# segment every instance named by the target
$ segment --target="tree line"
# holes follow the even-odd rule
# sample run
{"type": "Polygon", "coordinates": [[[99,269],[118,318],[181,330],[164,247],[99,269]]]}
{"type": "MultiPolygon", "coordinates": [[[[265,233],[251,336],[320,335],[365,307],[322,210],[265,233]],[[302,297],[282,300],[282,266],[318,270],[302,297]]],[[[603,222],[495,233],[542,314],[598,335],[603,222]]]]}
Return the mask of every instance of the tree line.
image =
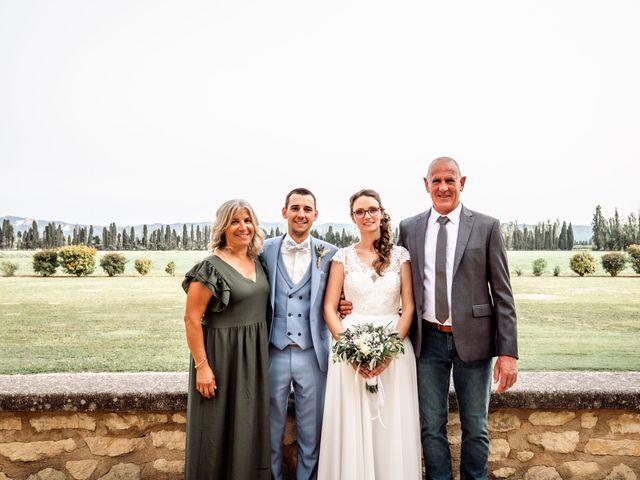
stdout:
{"type": "Polygon", "coordinates": [[[630,245],[636,244],[640,244],[640,225],[638,217],[635,213],[630,213],[624,222],[621,220],[617,209],[615,209],[614,216],[610,218],[605,218],[600,205],[597,205],[592,222],[592,242],[594,250],[598,250],[617,251],[625,249],[630,245]]]}
{"type": "Polygon", "coordinates": [[[205,250],[210,240],[210,227],[190,224],[190,228],[185,224],[182,229],[182,233],[178,234],[170,225],[162,226],[150,231],[147,225],[143,225],[141,237],[137,235],[134,227],[118,229],[116,223],[111,223],[108,227],[104,227],[100,235],[95,235],[93,226],[75,226],[70,234],[65,235],[61,225],[57,225],[53,222],[48,223],[40,234],[38,223],[34,220],[28,230],[14,234],[14,228],[6,218],[0,230],[0,249],[32,250],[37,249],[50,249],[73,245],[85,245],[101,250],[205,250]]]}
{"type": "Polygon", "coordinates": [[[540,222],[531,229],[526,225],[519,225],[518,222],[512,222],[507,226],[502,229],[503,238],[505,245],[508,250],[572,250],[575,242],[572,224],[567,224],[564,220],[561,226],[558,219],[553,224],[548,220],[545,222],[540,222]]]}
{"type": "MultiPolygon", "coordinates": [[[[0,230],[0,249],[32,250],[41,249],[52,249],[74,245],[84,245],[101,250],[113,251],[152,250],[206,250],[210,241],[211,227],[189,224],[183,224],[181,235],[169,225],[159,227],[149,232],[149,227],[145,223],[142,228],[142,235],[138,236],[133,227],[119,229],[115,223],[111,223],[108,227],[104,227],[100,235],[95,235],[93,226],[75,226],[72,232],[66,235],[62,230],[62,226],[53,222],[48,223],[41,232],[35,219],[27,231],[14,233],[14,229],[9,220],[5,219],[0,230]]],[[[312,230],[312,235],[340,247],[351,245],[357,241],[357,237],[343,228],[341,232],[334,231],[333,226],[329,226],[327,232],[323,235],[316,229],[312,230]]],[[[282,235],[281,228],[277,227],[265,232],[266,238],[282,235]]]]}
{"type": "MultiPolygon", "coordinates": [[[[49,249],[72,245],[84,245],[94,247],[99,250],[206,250],[210,239],[211,227],[191,224],[184,224],[180,233],[168,225],[149,231],[147,224],[143,225],[141,237],[137,235],[134,227],[119,229],[115,222],[104,228],[100,235],[95,234],[93,226],[77,226],[66,236],[61,225],[49,222],[41,233],[35,219],[28,230],[16,234],[13,227],[8,219],[4,219],[0,231],[0,250],[16,249],[21,250],[49,249]]],[[[599,204],[593,216],[592,227],[592,238],[590,242],[576,242],[572,224],[565,221],[541,222],[532,227],[512,222],[502,228],[503,240],[508,250],[572,250],[575,244],[591,245],[594,250],[620,251],[626,249],[629,245],[640,244],[640,223],[637,215],[632,213],[622,221],[616,208],[613,218],[605,218],[599,204]]],[[[315,237],[340,247],[346,247],[358,241],[357,235],[343,228],[340,232],[331,227],[322,235],[316,228],[310,232],[315,237]]],[[[269,238],[284,234],[278,226],[265,232],[265,236],[269,238]]],[[[397,242],[398,228],[393,231],[393,240],[397,242]]]]}

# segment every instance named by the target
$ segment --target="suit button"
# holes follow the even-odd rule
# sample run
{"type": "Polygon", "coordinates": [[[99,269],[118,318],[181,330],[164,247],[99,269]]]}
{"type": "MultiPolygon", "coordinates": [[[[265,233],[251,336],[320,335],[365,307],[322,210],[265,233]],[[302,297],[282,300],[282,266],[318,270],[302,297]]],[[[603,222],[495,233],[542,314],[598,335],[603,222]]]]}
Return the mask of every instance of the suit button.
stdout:
{"type": "Polygon", "coordinates": [[[303,297],[301,296],[299,296],[300,301],[303,297]]]}
{"type": "Polygon", "coordinates": [[[298,336],[301,336],[301,334],[302,333],[298,332],[298,336]]]}
{"type": "Polygon", "coordinates": [[[289,295],[290,300],[292,297],[293,299],[293,295],[289,295]]]}
{"type": "Polygon", "coordinates": [[[298,317],[301,317],[301,314],[298,314],[298,317]]]}
{"type": "Polygon", "coordinates": [[[289,336],[293,334],[291,332],[287,332],[288,337],[289,336]]]}
{"type": "Polygon", "coordinates": [[[291,317],[292,315],[292,313],[288,313],[288,316],[291,317]]]}

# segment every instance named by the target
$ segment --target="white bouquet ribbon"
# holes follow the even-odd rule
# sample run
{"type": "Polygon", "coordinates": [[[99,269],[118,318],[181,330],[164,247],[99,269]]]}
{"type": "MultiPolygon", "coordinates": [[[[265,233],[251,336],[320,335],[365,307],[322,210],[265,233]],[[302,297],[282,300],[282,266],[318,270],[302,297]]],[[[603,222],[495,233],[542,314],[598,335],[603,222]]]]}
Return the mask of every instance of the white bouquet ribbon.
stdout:
{"type": "MultiPolygon", "coordinates": [[[[384,405],[384,389],[382,381],[379,375],[372,378],[366,378],[365,380],[367,387],[377,387],[375,390],[366,388],[367,393],[366,394],[370,409],[371,412],[375,412],[375,416],[371,417],[371,421],[378,420],[383,428],[387,428],[383,422],[381,410],[384,405]]],[[[354,381],[355,380],[356,388],[358,385],[358,380],[360,365],[356,370],[354,381]]]]}

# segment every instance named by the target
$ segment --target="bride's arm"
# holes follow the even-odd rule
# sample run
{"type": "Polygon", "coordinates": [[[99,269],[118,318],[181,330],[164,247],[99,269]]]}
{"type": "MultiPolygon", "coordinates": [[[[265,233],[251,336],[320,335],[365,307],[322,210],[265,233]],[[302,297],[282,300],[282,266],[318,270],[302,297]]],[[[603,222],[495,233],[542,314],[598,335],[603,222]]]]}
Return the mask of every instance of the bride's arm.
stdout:
{"type": "Polygon", "coordinates": [[[412,321],[415,308],[412,286],[411,265],[408,260],[401,265],[400,275],[401,285],[402,313],[397,325],[397,330],[400,337],[404,339],[408,332],[412,321]]]}
{"type": "Polygon", "coordinates": [[[324,298],[324,319],[334,338],[338,339],[337,335],[345,330],[343,326],[340,318],[337,313],[337,310],[344,281],[344,268],[343,264],[337,261],[332,261],[324,298]]]}

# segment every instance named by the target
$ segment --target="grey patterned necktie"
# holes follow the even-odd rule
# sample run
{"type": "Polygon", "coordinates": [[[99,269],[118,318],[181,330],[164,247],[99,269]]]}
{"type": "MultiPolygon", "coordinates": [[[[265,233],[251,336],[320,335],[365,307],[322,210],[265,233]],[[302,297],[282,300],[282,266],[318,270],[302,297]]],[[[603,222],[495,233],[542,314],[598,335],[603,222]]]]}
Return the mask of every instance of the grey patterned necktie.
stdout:
{"type": "Polygon", "coordinates": [[[437,320],[441,323],[445,323],[449,316],[449,310],[447,290],[447,277],[446,266],[447,244],[447,236],[446,225],[449,221],[448,217],[444,216],[440,216],[437,221],[440,225],[437,237],[436,249],[435,276],[435,315],[437,320]]]}

